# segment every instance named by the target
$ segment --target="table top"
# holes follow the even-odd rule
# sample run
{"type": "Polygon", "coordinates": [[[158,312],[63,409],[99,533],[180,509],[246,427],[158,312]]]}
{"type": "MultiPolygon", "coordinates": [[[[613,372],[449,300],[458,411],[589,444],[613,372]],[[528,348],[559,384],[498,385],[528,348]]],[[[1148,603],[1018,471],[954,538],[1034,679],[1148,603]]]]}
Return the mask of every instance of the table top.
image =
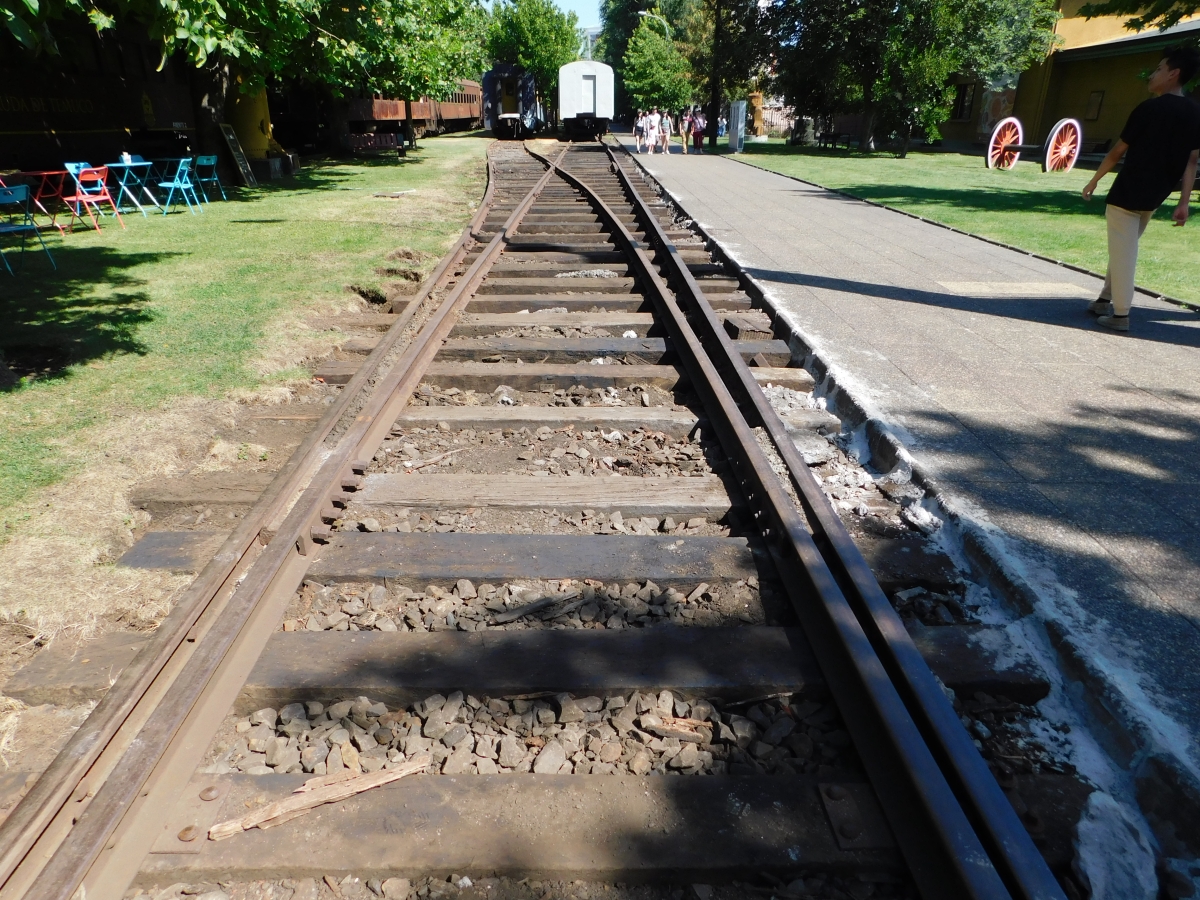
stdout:
{"type": "Polygon", "coordinates": [[[129,162],[118,162],[105,164],[110,168],[126,168],[149,167],[154,164],[150,161],[133,161],[129,162]]]}

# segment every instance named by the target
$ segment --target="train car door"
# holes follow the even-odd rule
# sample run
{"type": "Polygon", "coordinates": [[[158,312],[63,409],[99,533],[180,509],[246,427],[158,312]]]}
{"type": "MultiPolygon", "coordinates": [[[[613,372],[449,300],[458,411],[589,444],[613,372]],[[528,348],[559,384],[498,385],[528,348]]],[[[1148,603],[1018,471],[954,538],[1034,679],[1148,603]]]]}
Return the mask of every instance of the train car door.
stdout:
{"type": "Polygon", "coordinates": [[[596,75],[592,74],[586,74],[582,76],[582,93],[581,104],[579,111],[579,116],[595,116],[597,108],[597,82],[596,75]]]}
{"type": "Polygon", "coordinates": [[[517,87],[517,80],[514,76],[502,79],[501,114],[519,114],[520,111],[518,102],[517,87]]]}

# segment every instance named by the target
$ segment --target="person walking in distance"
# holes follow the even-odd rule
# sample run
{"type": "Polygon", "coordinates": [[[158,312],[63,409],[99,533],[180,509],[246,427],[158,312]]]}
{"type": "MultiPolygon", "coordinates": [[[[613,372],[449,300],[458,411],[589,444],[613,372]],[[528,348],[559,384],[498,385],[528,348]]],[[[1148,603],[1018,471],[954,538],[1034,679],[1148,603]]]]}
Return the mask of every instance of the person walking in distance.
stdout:
{"type": "Polygon", "coordinates": [[[688,151],[688,145],[690,140],[692,115],[690,108],[685,108],[681,114],[680,119],[680,132],[682,149],[682,153],[686,155],[688,151]]]}
{"type": "Polygon", "coordinates": [[[1121,332],[1129,331],[1129,315],[1134,293],[1138,243],[1154,212],[1180,184],[1180,199],[1172,216],[1175,226],[1185,226],[1200,153],[1200,104],[1184,96],[1182,89],[1200,70],[1200,51],[1192,47],[1169,48],[1148,80],[1148,89],[1155,97],[1142,103],[1131,113],[1119,139],[1081,193],[1090,201],[1101,179],[1125,159],[1106,199],[1108,264],[1105,282],[1098,299],[1090,303],[1088,309],[1099,316],[1096,325],[1121,332]]]}
{"type": "Polygon", "coordinates": [[[646,118],[645,135],[648,153],[653,154],[659,142],[659,135],[661,124],[661,117],[656,106],[646,118]]]}
{"type": "Polygon", "coordinates": [[[642,148],[642,143],[645,132],[645,114],[643,110],[638,110],[635,117],[634,127],[635,147],[636,152],[641,152],[642,148]]]}
{"type": "Polygon", "coordinates": [[[664,112],[661,117],[661,140],[662,152],[669,155],[670,151],[670,142],[673,132],[672,116],[667,112],[664,112]]]}
{"type": "Polygon", "coordinates": [[[693,117],[692,126],[693,152],[703,154],[702,146],[707,124],[706,119],[702,111],[697,110],[693,117]]]}

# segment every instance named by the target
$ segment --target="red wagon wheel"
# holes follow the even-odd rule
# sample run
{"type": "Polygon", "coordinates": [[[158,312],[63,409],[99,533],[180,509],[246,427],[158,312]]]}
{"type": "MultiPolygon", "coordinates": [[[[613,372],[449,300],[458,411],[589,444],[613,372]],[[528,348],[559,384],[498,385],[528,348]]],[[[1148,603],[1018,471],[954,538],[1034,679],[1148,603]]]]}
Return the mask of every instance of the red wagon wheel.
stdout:
{"type": "Polygon", "coordinates": [[[1019,120],[1015,117],[1007,117],[998,122],[993,131],[988,143],[986,162],[989,169],[1011,169],[1019,159],[1020,151],[1007,149],[1012,145],[1019,145],[1023,143],[1023,129],[1019,120]]]}
{"type": "Polygon", "coordinates": [[[1044,172],[1071,172],[1080,154],[1082,145],[1082,124],[1075,119],[1065,118],[1058,121],[1051,131],[1046,141],[1042,167],[1044,172]]]}

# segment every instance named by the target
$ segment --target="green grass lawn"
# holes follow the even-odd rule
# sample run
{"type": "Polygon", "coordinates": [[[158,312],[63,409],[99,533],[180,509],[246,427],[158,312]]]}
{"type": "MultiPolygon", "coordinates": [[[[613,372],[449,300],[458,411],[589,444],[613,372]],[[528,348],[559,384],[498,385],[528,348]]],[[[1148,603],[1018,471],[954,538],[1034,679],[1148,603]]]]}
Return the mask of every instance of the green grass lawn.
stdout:
{"type": "MultiPolygon", "coordinates": [[[[747,143],[739,160],[918,215],[1027,250],[1103,273],[1106,266],[1104,198],[1115,176],[1107,175],[1090,204],[1079,195],[1093,172],[1079,168],[1065,175],[1042,174],[1039,162],[1020,161],[1012,171],[987,170],[982,157],[930,152],[912,153],[902,160],[889,153],[869,154],[791,147],[779,140],[765,144],[747,143]]],[[[1158,211],[1141,242],[1137,285],[1200,305],[1200,206],[1193,202],[1193,220],[1184,228],[1171,227],[1170,216],[1178,199],[1177,194],[1158,211]]]]}
{"type": "MultiPolygon", "coordinates": [[[[344,298],[347,284],[376,287],[386,279],[375,273],[387,253],[403,246],[425,254],[427,271],[469,219],[484,189],[486,138],[449,136],[425,141],[406,159],[310,164],[299,176],[255,189],[229,190],[229,202],[212,202],[201,215],[126,214],[124,232],[107,218],[101,232],[85,231],[47,239],[59,270],[52,272],[43,253],[29,251],[15,279],[0,270],[0,353],[15,377],[0,366],[0,518],[9,529],[13,511],[35,491],[64,477],[83,463],[70,450],[84,431],[121,412],[160,409],[181,398],[210,398],[304,375],[298,369],[262,375],[252,366],[272,325],[319,299],[344,298]],[[398,199],[375,198],[375,192],[416,190],[398,199]]],[[[4,244],[15,269],[19,256],[4,244]]]]}

